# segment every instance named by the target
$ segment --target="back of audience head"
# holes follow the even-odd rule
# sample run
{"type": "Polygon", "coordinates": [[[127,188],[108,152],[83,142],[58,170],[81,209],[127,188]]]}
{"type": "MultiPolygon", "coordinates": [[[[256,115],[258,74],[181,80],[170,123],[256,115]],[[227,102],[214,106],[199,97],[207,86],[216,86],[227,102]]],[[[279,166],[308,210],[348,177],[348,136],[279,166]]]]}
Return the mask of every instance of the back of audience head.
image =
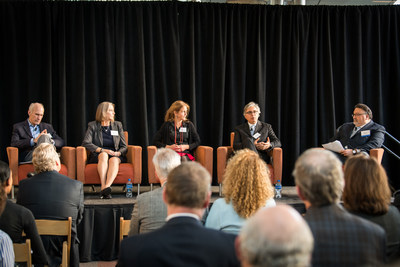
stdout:
{"type": "Polygon", "coordinates": [[[296,185],[298,188],[300,197],[304,200],[307,200],[313,206],[322,206],[337,203],[339,202],[343,190],[344,182],[342,164],[338,158],[331,152],[327,150],[317,148],[313,148],[305,151],[296,161],[293,173],[296,185]]]}
{"type": "Polygon", "coordinates": [[[165,148],[159,148],[153,158],[153,162],[155,169],[156,174],[162,184],[165,179],[167,179],[167,177],[171,170],[172,170],[177,166],[181,164],[181,159],[178,153],[177,153],[171,149],[165,148]]]}
{"type": "Polygon", "coordinates": [[[59,171],[61,167],[60,160],[58,155],[55,149],[54,145],[47,143],[42,143],[35,148],[32,155],[32,164],[33,162],[35,172],[38,173],[49,171],[59,171]]]}
{"type": "Polygon", "coordinates": [[[344,173],[345,177],[345,185],[343,193],[343,200],[345,208],[353,212],[358,212],[376,215],[381,215],[388,212],[391,199],[391,194],[386,173],[383,167],[373,158],[362,155],[357,155],[346,160],[344,173]]]}
{"type": "Polygon", "coordinates": [[[7,198],[6,188],[9,186],[10,188],[12,185],[11,171],[9,167],[5,162],[1,161],[0,162],[0,216],[4,210],[7,198]]]}
{"type": "Polygon", "coordinates": [[[247,220],[238,237],[236,243],[236,249],[238,256],[243,266],[252,266],[285,267],[283,266],[292,267],[309,266],[313,249],[313,237],[310,229],[307,224],[298,212],[290,206],[284,205],[277,205],[279,206],[260,209],[255,215],[247,220]]]}
{"type": "Polygon", "coordinates": [[[175,168],[169,173],[167,182],[164,193],[166,204],[172,206],[199,209],[205,208],[208,204],[211,193],[210,189],[211,177],[207,170],[197,162],[185,162],[175,168]]]}
{"type": "Polygon", "coordinates": [[[235,210],[241,218],[247,218],[254,214],[257,210],[265,205],[266,201],[274,196],[274,191],[270,179],[269,171],[267,165],[264,160],[261,159],[257,153],[248,149],[243,149],[236,152],[234,156],[228,162],[224,176],[223,187],[223,192],[227,203],[232,202],[235,210]]]}

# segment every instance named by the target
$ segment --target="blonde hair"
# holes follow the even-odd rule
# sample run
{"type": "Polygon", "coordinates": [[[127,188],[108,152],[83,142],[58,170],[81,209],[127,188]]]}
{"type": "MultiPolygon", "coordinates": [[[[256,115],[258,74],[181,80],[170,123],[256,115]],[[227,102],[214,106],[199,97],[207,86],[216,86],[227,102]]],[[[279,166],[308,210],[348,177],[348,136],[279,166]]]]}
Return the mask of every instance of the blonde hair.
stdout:
{"type": "Polygon", "coordinates": [[[273,197],[274,193],[267,164],[261,159],[257,153],[248,149],[244,149],[236,152],[236,153],[228,162],[224,176],[223,185],[223,192],[225,196],[225,201],[228,203],[232,202],[233,208],[241,218],[247,218],[254,214],[257,210],[265,205],[267,200],[273,197]]]}
{"type": "Polygon", "coordinates": [[[105,102],[100,103],[97,108],[96,113],[96,121],[98,122],[102,122],[106,116],[107,111],[110,105],[115,109],[115,105],[113,103],[105,101],[105,102]]]}
{"type": "Polygon", "coordinates": [[[35,148],[32,155],[32,161],[34,168],[35,172],[38,173],[57,170],[57,163],[60,164],[60,161],[57,153],[55,149],[54,145],[47,143],[42,143],[35,148]]]}
{"type": "Polygon", "coordinates": [[[33,102],[35,103],[31,103],[28,109],[30,112],[33,112],[34,108],[38,105],[39,107],[40,105],[43,110],[44,113],[44,106],[43,104],[38,102],[33,102]]]}
{"type": "Polygon", "coordinates": [[[165,118],[164,121],[173,121],[174,119],[174,112],[179,112],[182,107],[186,106],[187,110],[187,115],[186,119],[188,117],[190,109],[190,106],[186,103],[184,101],[178,100],[174,102],[173,102],[169,108],[166,112],[165,118]]]}

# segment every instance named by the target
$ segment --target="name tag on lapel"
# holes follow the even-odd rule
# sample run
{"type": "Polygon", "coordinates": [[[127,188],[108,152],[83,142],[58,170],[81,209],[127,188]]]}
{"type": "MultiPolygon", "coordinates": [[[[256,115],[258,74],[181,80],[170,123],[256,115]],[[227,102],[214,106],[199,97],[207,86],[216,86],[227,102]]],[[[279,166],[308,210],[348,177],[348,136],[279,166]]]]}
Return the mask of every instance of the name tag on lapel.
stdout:
{"type": "Polygon", "coordinates": [[[111,135],[114,136],[118,136],[118,131],[116,130],[111,130],[111,135]]]}
{"type": "Polygon", "coordinates": [[[255,133],[253,136],[254,139],[256,139],[260,137],[262,135],[259,133],[255,133]]]}
{"type": "Polygon", "coordinates": [[[370,136],[370,130],[363,130],[365,131],[361,131],[361,137],[365,137],[370,136]]]}
{"type": "Polygon", "coordinates": [[[181,127],[179,130],[179,132],[184,133],[188,132],[187,131],[186,127],[181,127]]]}

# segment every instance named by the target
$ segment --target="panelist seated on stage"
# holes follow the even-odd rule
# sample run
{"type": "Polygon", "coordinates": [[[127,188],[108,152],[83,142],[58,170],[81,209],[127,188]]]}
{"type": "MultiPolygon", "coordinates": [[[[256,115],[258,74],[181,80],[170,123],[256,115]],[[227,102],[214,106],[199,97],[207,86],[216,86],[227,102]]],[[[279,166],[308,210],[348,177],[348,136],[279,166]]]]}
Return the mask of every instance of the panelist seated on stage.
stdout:
{"type": "MultiPolygon", "coordinates": [[[[77,226],[83,218],[83,212],[84,208],[83,199],[83,184],[79,181],[73,180],[59,173],[61,165],[60,160],[55,150],[53,145],[44,143],[35,148],[32,161],[36,175],[20,181],[17,199],[17,204],[21,205],[29,209],[33,214],[36,219],[66,220],[72,216],[70,263],[70,267],[79,266],[79,251],[77,233],[77,226]]],[[[61,261],[63,237],[53,236],[41,236],[43,244],[48,256],[49,266],[59,266],[61,261]]]]}
{"type": "Polygon", "coordinates": [[[339,140],[344,148],[338,155],[343,163],[347,158],[347,157],[362,153],[369,154],[370,149],[380,148],[384,141],[384,136],[385,128],[382,126],[372,121],[373,115],[371,109],[367,105],[359,103],[360,104],[355,105],[354,110],[352,115],[353,121],[342,125],[337,129],[335,134],[330,141],[339,140]]]}
{"type": "Polygon", "coordinates": [[[212,229],[205,228],[200,221],[206,208],[208,207],[211,196],[210,186],[211,178],[210,173],[197,162],[185,162],[172,170],[168,176],[168,180],[163,193],[163,199],[167,207],[167,215],[166,222],[164,226],[150,233],[132,236],[126,239],[121,242],[119,258],[117,266],[151,266],[155,267],[160,266],[222,266],[240,266],[235,254],[234,243],[235,235],[229,234],[212,229]]]}
{"type": "Polygon", "coordinates": [[[101,186],[100,198],[109,199],[111,198],[111,186],[118,174],[120,163],[125,163],[126,161],[127,146],[123,129],[122,123],[118,121],[114,121],[115,113],[115,107],[113,103],[109,102],[103,102],[98,105],[96,113],[96,120],[89,123],[82,145],[91,153],[87,162],[88,164],[97,162],[97,170],[100,178],[101,186]]]}
{"type": "Polygon", "coordinates": [[[273,130],[271,125],[267,123],[259,121],[258,119],[260,115],[260,109],[259,105],[254,102],[250,102],[243,108],[243,114],[247,122],[236,127],[235,126],[234,132],[235,134],[233,144],[233,149],[236,150],[247,148],[254,151],[258,153],[262,159],[268,163],[270,157],[268,153],[275,147],[281,147],[281,142],[275,134],[273,130]]]}
{"type": "Polygon", "coordinates": [[[200,138],[194,125],[194,124],[187,119],[191,107],[183,101],[179,100],[172,103],[166,113],[164,121],[165,121],[154,137],[153,143],[157,148],[164,147],[169,148],[175,151],[183,158],[191,161],[195,160],[194,155],[195,150],[200,144],[200,138]]]}
{"type": "Polygon", "coordinates": [[[41,122],[44,114],[44,108],[43,104],[39,103],[33,103],[29,105],[28,114],[28,119],[24,121],[14,124],[13,127],[11,141],[11,146],[18,148],[19,154],[19,162],[32,162],[32,152],[35,147],[39,144],[45,142],[54,144],[57,149],[59,149],[64,146],[64,140],[56,134],[56,132],[51,124],[41,122]]]}
{"type": "Polygon", "coordinates": [[[134,205],[130,226],[129,236],[137,234],[141,234],[153,231],[159,228],[165,224],[165,220],[167,216],[167,209],[162,197],[163,191],[167,182],[167,176],[174,168],[181,164],[181,157],[174,151],[167,148],[159,148],[153,158],[153,161],[155,169],[155,174],[160,181],[161,187],[149,192],[143,193],[138,196],[134,205]]]}

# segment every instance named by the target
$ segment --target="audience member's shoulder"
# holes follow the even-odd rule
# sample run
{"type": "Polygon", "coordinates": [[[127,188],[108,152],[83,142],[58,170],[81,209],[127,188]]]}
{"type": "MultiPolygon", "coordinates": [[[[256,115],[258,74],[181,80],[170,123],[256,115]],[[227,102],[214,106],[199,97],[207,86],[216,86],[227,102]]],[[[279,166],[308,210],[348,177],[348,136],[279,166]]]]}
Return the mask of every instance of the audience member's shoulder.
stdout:
{"type": "Polygon", "coordinates": [[[374,233],[377,235],[385,236],[385,230],[380,226],[379,225],[368,220],[352,214],[348,213],[349,218],[354,222],[354,227],[359,229],[361,230],[365,230],[365,231],[370,233],[374,233]]]}

